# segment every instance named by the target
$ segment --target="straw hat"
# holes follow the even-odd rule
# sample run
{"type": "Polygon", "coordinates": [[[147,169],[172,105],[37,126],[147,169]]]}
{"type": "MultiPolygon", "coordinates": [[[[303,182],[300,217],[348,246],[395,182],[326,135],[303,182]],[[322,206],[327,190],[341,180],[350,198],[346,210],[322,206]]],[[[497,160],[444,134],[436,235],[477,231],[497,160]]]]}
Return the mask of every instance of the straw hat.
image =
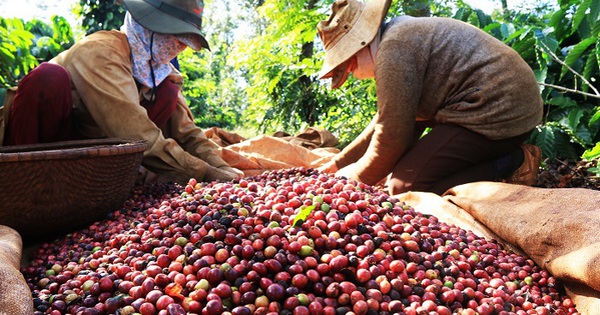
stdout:
{"type": "Polygon", "coordinates": [[[203,48],[210,49],[208,44],[201,32],[202,20],[202,15],[204,7],[203,0],[123,0],[123,4],[137,22],[146,28],[154,32],[166,34],[196,34],[195,38],[199,45],[195,45],[203,48]]]}
{"type": "Polygon", "coordinates": [[[332,77],[332,89],[341,86],[347,78],[348,74],[345,68],[347,61],[360,50],[365,47],[374,39],[385,16],[391,4],[391,0],[373,0],[369,2],[363,2],[356,0],[336,0],[332,6],[332,12],[330,16],[327,20],[320,21],[317,26],[318,33],[324,45],[326,54],[322,68],[318,76],[321,79],[332,77]],[[336,70],[336,68],[344,63],[344,67],[336,70]]]}

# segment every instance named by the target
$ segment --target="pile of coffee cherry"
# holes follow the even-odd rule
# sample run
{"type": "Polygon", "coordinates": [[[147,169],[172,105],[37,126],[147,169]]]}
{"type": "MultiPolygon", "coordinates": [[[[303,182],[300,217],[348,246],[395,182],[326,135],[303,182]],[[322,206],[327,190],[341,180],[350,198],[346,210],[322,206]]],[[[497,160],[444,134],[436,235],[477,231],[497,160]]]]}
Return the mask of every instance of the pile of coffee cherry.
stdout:
{"type": "Polygon", "coordinates": [[[106,314],[135,315],[302,314],[441,314],[578,314],[573,303],[557,280],[529,259],[506,250],[494,240],[483,238],[461,228],[441,222],[435,216],[427,216],[380,190],[356,181],[321,173],[313,169],[295,168],[266,172],[261,175],[228,182],[201,183],[192,178],[186,185],[167,183],[135,187],[121,209],[111,212],[106,219],[42,245],[32,253],[29,265],[21,269],[32,293],[36,315],[47,314],[99,315],[106,314]]]}

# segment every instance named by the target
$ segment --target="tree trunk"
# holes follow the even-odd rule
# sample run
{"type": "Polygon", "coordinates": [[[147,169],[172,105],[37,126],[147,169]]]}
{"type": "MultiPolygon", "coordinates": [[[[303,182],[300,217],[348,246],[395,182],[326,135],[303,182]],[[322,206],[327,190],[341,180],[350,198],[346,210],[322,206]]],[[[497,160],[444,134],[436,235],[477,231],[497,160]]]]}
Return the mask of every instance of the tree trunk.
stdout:
{"type": "MultiPolygon", "coordinates": [[[[311,127],[316,123],[317,117],[315,117],[315,102],[318,102],[314,96],[315,92],[313,88],[313,83],[310,77],[306,75],[301,75],[298,81],[302,84],[304,92],[302,96],[303,100],[302,104],[305,106],[305,115],[304,119],[311,127]]],[[[300,60],[303,60],[307,58],[312,58],[314,54],[314,42],[307,42],[302,45],[300,60]]],[[[305,10],[309,11],[314,10],[317,0],[308,0],[305,10]]]]}
{"type": "Polygon", "coordinates": [[[502,12],[505,16],[508,12],[508,9],[507,0],[501,0],[501,4],[502,12]]]}

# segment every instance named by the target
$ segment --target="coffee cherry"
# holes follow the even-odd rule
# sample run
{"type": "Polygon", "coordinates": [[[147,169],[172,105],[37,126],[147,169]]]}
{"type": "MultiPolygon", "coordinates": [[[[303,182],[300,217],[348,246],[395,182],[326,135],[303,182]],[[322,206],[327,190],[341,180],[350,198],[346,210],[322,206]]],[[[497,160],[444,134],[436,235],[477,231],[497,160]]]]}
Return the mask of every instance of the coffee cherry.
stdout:
{"type": "Polygon", "coordinates": [[[379,189],[356,181],[319,173],[313,169],[296,168],[268,172],[236,181],[201,183],[192,178],[183,186],[167,183],[135,187],[121,210],[114,211],[105,219],[50,243],[45,243],[32,253],[29,265],[21,269],[32,292],[36,314],[55,314],[98,315],[118,313],[123,315],[226,314],[389,314],[393,313],[464,314],[545,314],[548,310],[558,314],[577,314],[576,305],[564,295],[562,284],[527,258],[509,252],[496,242],[422,214],[379,189]],[[301,223],[294,226],[295,220],[306,209],[301,223]]]}

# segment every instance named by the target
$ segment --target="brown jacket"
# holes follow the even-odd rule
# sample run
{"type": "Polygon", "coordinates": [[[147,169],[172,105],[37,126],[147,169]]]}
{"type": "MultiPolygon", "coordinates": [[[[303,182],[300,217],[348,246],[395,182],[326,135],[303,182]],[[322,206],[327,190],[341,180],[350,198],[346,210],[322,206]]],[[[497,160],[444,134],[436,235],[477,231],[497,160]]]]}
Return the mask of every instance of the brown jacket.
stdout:
{"type": "MultiPolygon", "coordinates": [[[[191,178],[212,180],[216,177],[226,179],[231,176],[216,168],[228,167],[226,162],[213,152],[218,146],[206,138],[202,130],[195,126],[192,115],[181,92],[179,94],[178,105],[166,127],[161,130],[151,121],[144,108],[140,104],[140,100],[146,91],[139,91],[133,78],[129,45],[125,34],[119,31],[100,31],[85,38],[50,61],[64,67],[70,75],[72,88],[74,121],[78,133],[85,138],[94,138],[113,137],[129,139],[145,139],[149,146],[144,155],[142,165],[157,174],[161,181],[171,180],[179,182],[186,182],[191,178]]],[[[180,85],[183,79],[180,73],[173,69],[173,73],[167,78],[180,85]]],[[[2,120],[0,118],[0,128],[4,131],[2,120]]]]}
{"type": "Polygon", "coordinates": [[[416,18],[404,16],[390,22],[383,34],[375,59],[375,78],[377,91],[378,111],[368,127],[335,158],[339,169],[356,161],[354,170],[361,181],[371,184],[375,184],[389,174],[399,159],[414,141],[416,121],[429,121],[439,124],[453,124],[462,126],[492,139],[504,139],[527,133],[542,121],[542,101],[539,88],[533,72],[526,62],[510,47],[476,27],[460,21],[448,18],[416,18]]]}

